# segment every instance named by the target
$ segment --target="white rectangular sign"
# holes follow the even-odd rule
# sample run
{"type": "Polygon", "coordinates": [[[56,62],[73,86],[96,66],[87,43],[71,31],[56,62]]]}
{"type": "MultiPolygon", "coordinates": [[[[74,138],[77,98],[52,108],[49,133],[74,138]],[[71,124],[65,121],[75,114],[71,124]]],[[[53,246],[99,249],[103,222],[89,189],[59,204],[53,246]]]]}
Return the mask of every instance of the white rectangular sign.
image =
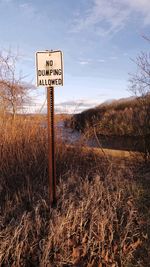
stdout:
{"type": "Polygon", "coordinates": [[[37,86],[43,86],[47,87],[56,86],[62,86],[63,84],[63,63],[62,52],[60,51],[44,51],[42,52],[36,52],[36,64],[37,82],[37,86]]]}

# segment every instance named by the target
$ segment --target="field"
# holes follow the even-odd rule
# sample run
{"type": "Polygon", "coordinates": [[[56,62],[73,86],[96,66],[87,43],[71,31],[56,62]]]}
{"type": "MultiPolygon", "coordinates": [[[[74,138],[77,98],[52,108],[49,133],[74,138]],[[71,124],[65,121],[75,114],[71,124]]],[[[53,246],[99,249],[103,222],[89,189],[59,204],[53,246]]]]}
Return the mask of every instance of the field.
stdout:
{"type": "Polygon", "coordinates": [[[150,267],[150,168],[136,153],[133,154],[88,148],[80,144],[73,146],[69,146],[58,140],[56,150],[57,194],[57,204],[52,209],[49,204],[47,167],[48,163],[48,149],[46,129],[41,127],[35,120],[24,120],[20,118],[15,122],[9,121],[1,123],[0,136],[0,209],[0,266],[5,267],[35,266],[48,267],[58,266],[67,267],[136,267],[150,267]]]}

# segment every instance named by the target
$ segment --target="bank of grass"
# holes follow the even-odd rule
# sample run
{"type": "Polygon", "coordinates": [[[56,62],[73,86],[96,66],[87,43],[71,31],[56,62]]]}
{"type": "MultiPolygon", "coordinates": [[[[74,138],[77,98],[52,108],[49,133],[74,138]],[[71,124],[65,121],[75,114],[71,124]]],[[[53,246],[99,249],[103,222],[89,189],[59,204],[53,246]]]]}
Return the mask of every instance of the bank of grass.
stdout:
{"type": "Polygon", "coordinates": [[[57,177],[57,204],[55,208],[50,208],[49,203],[48,189],[47,164],[48,160],[47,153],[47,135],[46,130],[24,121],[20,120],[15,123],[9,122],[4,124],[0,131],[1,138],[0,151],[0,201],[1,205],[0,216],[0,266],[13,266],[17,267],[24,266],[57,266],[78,266],[99,267],[110,266],[114,267],[127,266],[148,267],[150,259],[148,237],[149,239],[149,220],[147,216],[147,212],[149,203],[148,192],[145,191],[144,177],[141,184],[140,173],[136,171],[140,166],[128,162],[121,159],[117,160],[102,154],[98,155],[91,150],[87,150],[79,145],[75,148],[67,146],[59,141],[56,151],[57,177]]]}

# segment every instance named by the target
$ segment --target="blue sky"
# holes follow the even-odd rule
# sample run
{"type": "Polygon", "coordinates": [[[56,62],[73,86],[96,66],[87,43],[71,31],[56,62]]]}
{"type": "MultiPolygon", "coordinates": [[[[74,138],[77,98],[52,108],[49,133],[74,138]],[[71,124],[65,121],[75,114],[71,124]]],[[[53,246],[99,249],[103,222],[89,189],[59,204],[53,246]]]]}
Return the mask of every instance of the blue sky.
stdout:
{"type": "MultiPolygon", "coordinates": [[[[64,55],[64,86],[55,88],[55,105],[57,110],[74,111],[78,111],[93,106],[110,99],[116,99],[130,96],[128,90],[128,81],[129,77],[128,73],[136,71],[136,67],[132,60],[142,51],[149,52],[149,43],[141,37],[144,35],[150,36],[150,0],[75,0],[47,0],[43,1],[35,0],[0,0],[0,9],[1,13],[0,20],[0,50],[2,51],[11,48],[12,52],[18,50],[20,55],[20,63],[19,67],[22,71],[27,76],[26,80],[35,83],[35,52],[50,49],[56,50],[58,49],[62,50],[64,55]]],[[[44,102],[46,95],[45,88],[37,88],[36,91],[35,101],[36,105],[35,109],[38,110],[44,102]]]]}

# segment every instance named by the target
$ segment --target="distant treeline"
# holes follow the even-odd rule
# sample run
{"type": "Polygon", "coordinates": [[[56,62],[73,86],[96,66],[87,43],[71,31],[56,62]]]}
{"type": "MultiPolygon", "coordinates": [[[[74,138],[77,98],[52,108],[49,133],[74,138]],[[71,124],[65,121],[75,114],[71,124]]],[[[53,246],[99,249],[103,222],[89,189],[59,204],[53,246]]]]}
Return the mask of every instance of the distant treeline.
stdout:
{"type": "Polygon", "coordinates": [[[80,114],[76,114],[72,117],[71,121],[68,121],[68,126],[80,131],[84,132],[88,130],[89,128],[94,127],[96,131],[96,133],[100,134],[109,135],[132,135],[137,136],[142,135],[142,130],[140,129],[146,127],[148,113],[150,112],[150,96],[146,96],[147,106],[141,104],[142,98],[134,98],[115,101],[109,104],[102,104],[94,108],[84,111],[80,114]]]}

